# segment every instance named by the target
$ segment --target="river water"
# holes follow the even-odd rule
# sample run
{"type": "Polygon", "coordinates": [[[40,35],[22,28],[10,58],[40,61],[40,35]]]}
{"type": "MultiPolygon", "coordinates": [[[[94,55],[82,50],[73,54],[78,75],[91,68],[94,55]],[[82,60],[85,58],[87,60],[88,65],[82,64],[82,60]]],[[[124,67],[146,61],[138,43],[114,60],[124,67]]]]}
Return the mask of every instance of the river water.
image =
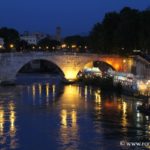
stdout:
{"type": "Polygon", "coordinates": [[[21,150],[111,150],[128,149],[131,147],[121,146],[119,141],[148,141],[150,136],[150,120],[148,116],[145,116],[139,113],[136,108],[141,101],[130,97],[116,95],[107,91],[103,93],[100,89],[91,86],[77,85],[65,85],[61,84],[59,78],[47,76],[25,76],[18,77],[16,86],[8,87],[10,86],[0,87],[0,150],[18,149],[21,150]]]}

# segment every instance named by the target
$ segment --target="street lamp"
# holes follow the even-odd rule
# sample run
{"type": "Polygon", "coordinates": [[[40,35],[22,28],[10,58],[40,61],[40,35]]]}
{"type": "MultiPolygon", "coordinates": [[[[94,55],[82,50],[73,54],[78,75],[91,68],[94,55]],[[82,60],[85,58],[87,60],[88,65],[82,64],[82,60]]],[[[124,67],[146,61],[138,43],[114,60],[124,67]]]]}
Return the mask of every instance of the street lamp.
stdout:
{"type": "Polygon", "coordinates": [[[10,44],[9,46],[12,50],[14,48],[14,44],[10,44]]]}
{"type": "Polygon", "coordinates": [[[125,73],[126,69],[126,61],[127,63],[126,59],[123,59],[123,70],[125,73]]]}
{"type": "Polygon", "coordinates": [[[47,51],[49,48],[47,45],[46,47],[47,51]]]}

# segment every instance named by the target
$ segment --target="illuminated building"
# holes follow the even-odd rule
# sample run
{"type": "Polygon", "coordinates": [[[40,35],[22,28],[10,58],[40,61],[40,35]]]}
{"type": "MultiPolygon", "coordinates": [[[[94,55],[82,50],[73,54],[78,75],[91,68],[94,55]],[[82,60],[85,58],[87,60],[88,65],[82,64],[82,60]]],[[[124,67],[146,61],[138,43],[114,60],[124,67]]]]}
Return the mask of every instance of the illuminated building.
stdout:
{"type": "Polygon", "coordinates": [[[21,36],[20,35],[20,39],[25,41],[29,44],[32,44],[37,45],[38,40],[36,36],[32,35],[28,35],[24,36],[25,35],[21,36]]]}

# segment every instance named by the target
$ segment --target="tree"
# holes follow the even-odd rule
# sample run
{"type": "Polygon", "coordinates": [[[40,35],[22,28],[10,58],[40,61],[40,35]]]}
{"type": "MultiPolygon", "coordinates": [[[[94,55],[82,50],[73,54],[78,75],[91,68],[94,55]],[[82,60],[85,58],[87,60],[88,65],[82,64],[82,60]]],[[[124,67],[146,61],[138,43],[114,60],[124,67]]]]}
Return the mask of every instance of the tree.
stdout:
{"type": "Polygon", "coordinates": [[[28,49],[29,47],[28,43],[26,41],[22,40],[21,41],[20,40],[18,44],[18,48],[21,52],[23,49],[23,51],[28,49]]]}
{"type": "Polygon", "coordinates": [[[134,49],[138,49],[139,47],[139,39],[138,34],[140,29],[139,22],[139,11],[135,9],[130,9],[132,8],[125,7],[125,8],[121,10],[119,16],[120,14],[120,21],[117,29],[115,33],[115,37],[114,38],[117,46],[120,50],[120,53],[127,54],[131,54],[133,50],[134,49]]]}
{"type": "Polygon", "coordinates": [[[1,28],[0,31],[0,37],[2,37],[3,38],[5,43],[5,47],[6,49],[10,49],[18,47],[19,41],[20,40],[18,31],[14,30],[16,29],[11,29],[4,27],[5,28],[1,28]]]}
{"type": "MultiPolygon", "coordinates": [[[[100,23],[95,24],[95,25],[90,33],[89,38],[90,36],[90,45],[93,50],[93,51],[97,51],[101,53],[114,54],[131,54],[133,50],[133,49],[137,49],[141,48],[140,42],[140,38],[144,39],[143,38],[141,35],[143,33],[139,33],[142,31],[141,28],[144,28],[144,23],[142,26],[142,22],[140,25],[140,16],[142,12],[138,11],[139,10],[128,8],[130,7],[124,7],[119,13],[115,12],[106,13],[106,14],[102,22],[100,23]]],[[[148,28],[149,25],[149,23],[146,23],[148,28]]],[[[147,20],[149,19],[148,15],[147,17],[146,16],[147,20]]],[[[148,33],[149,33],[148,29],[147,27],[147,29],[148,33]]],[[[148,41],[147,44],[149,43],[148,41]]]]}
{"type": "Polygon", "coordinates": [[[146,10],[142,12],[141,11],[140,18],[140,31],[138,35],[139,35],[139,41],[140,47],[144,52],[148,52],[146,51],[150,50],[150,18],[149,20],[150,16],[150,10],[148,10],[150,9],[146,10]]]}
{"type": "Polygon", "coordinates": [[[71,48],[72,48],[73,44],[79,52],[84,52],[85,48],[88,47],[89,43],[89,38],[87,36],[73,35],[74,36],[69,36],[64,39],[64,43],[71,48]]]}
{"type": "Polygon", "coordinates": [[[58,45],[59,47],[61,43],[60,42],[55,40],[51,40],[47,37],[43,39],[38,42],[38,46],[42,48],[43,49],[51,50],[55,48],[56,49],[58,45]]]}

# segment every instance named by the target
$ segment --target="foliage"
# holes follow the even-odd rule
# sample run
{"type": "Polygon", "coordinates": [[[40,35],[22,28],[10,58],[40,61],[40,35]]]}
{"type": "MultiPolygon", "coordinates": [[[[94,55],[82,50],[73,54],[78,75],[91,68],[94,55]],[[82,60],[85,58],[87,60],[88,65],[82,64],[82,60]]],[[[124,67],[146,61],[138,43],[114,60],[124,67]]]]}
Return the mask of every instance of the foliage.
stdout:
{"type": "Polygon", "coordinates": [[[49,39],[48,37],[47,37],[43,39],[38,42],[38,46],[42,48],[43,49],[47,49],[52,50],[55,46],[55,49],[58,45],[59,47],[61,43],[58,41],[49,39]]]}
{"type": "Polygon", "coordinates": [[[85,46],[88,46],[88,42],[89,38],[87,36],[73,35],[74,36],[69,36],[64,39],[64,43],[68,44],[66,45],[70,47],[73,45],[77,45],[75,46],[78,47],[79,51],[82,52],[84,50],[85,46]]]}
{"type": "Polygon", "coordinates": [[[140,49],[144,51],[148,51],[150,48],[150,18],[150,10],[141,11],[127,7],[124,7],[119,13],[115,12],[111,12],[106,14],[102,22],[100,23],[95,24],[93,28],[90,33],[90,46],[92,50],[100,53],[123,54],[121,55],[131,54],[134,49],[140,49]]]}
{"type": "Polygon", "coordinates": [[[1,28],[0,31],[0,38],[1,36],[4,40],[5,45],[4,45],[6,49],[11,49],[10,44],[13,44],[16,48],[18,46],[20,38],[19,39],[19,35],[18,31],[14,30],[16,29],[11,29],[4,27],[5,28],[1,28]]]}

